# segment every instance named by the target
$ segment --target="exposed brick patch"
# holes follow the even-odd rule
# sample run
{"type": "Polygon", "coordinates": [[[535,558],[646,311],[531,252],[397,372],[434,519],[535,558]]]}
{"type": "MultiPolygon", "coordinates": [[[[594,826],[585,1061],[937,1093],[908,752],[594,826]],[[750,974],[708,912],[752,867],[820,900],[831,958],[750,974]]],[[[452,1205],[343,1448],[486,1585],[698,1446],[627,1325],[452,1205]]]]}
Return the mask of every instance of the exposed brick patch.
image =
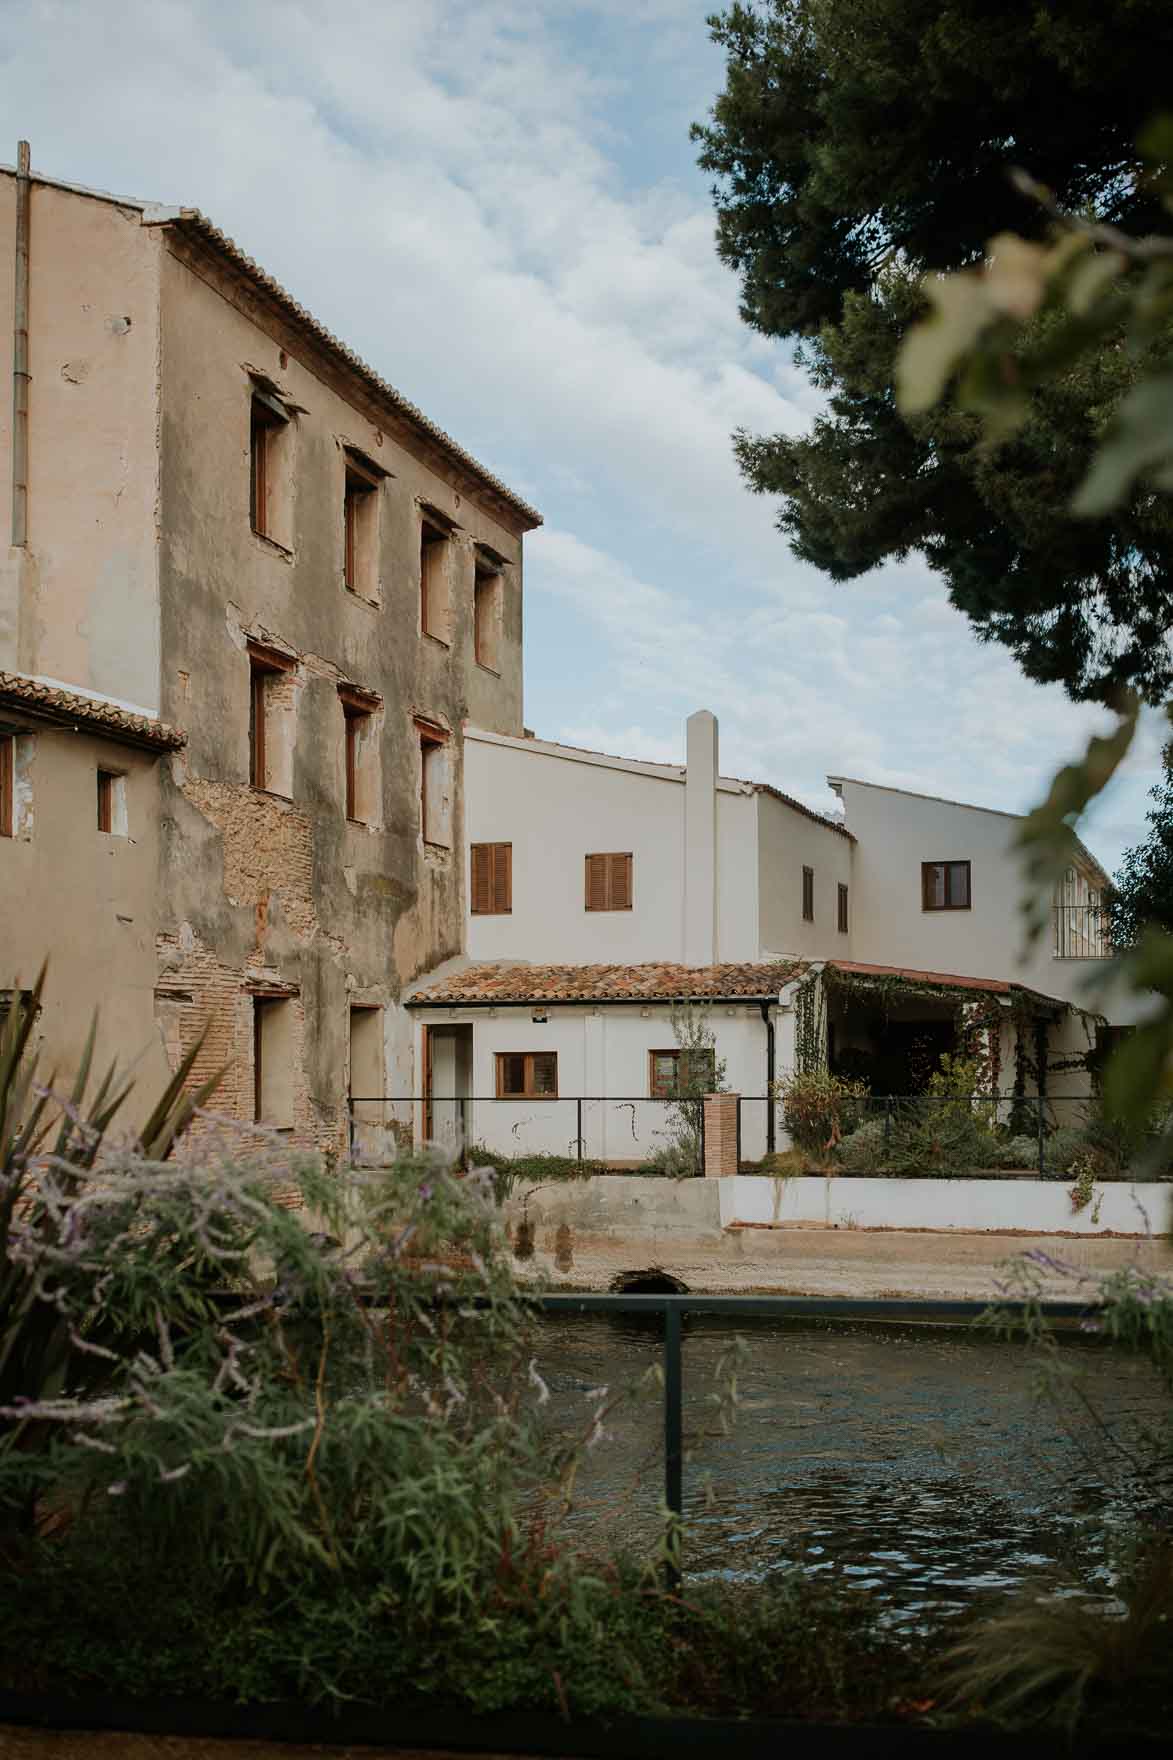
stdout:
{"type": "Polygon", "coordinates": [[[739,1169],[738,1142],[738,1116],[739,1096],[734,1094],[707,1095],[703,1101],[704,1117],[704,1174],[706,1178],[719,1178],[737,1174],[739,1169]]]}
{"type": "Polygon", "coordinates": [[[190,778],[183,785],[183,794],[220,832],[223,848],[224,890],[230,901],[257,911],[258,936],[268,928],[271,898],[279,898],[285,922],[296,939],[309,943],[320,931],[313,900],[313,855],[311,822],[303,813],[282,801],[237,784],[190,778]]]}

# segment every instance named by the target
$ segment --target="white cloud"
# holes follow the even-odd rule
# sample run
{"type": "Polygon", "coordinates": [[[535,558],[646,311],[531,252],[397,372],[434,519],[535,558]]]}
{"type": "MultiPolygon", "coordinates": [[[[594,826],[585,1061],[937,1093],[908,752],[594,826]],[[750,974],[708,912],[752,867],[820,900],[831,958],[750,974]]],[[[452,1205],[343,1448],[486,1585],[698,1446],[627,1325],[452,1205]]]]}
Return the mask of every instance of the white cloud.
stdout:
{"type": "MultiPolygon", "coordinates": [[[[822,774],[835,768],[996,805],[1024,806],[1093,719],[1057,694],[1028,687],[1004,652],[977,644],[922,565],[914,563],[839,589],[789,556],[767,501],[746,494],[729,451],[731,429],[800,431],[819,401],[782,348],[748,330],[738,318],[736,282],[714,255],[712,208],[685,133],[714,97],[723,73],[703,22],[709,0],[507,0],[237,0],[30,0],[0,51],[6,115],[32,140],[35,165],[71,180],[202,207],[331,327],[551,518],[528,549],[530,722],[541,732],[660,755],[678,748],[683,715],[703,703],[722,716],[724,766],[828,805],[822,774]]],[[[1102,818],[1105,838],[1130,842],[1154,759],[1151,740],[1102,818]]]]}

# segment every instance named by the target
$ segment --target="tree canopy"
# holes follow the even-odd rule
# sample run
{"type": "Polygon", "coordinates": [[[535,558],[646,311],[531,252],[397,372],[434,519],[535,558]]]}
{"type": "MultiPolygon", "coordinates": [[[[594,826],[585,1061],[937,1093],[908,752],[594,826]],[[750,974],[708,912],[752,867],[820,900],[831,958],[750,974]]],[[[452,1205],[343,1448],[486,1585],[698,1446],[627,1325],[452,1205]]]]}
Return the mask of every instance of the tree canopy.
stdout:
{"type": "Polygon", "coordinates": [[[1112,9],[1072,0],[1060,9],[987,0],[867,0],[764,0],[760,8],[737,4],[709,22],[727,57],[726,82],[707,125],[695,127],[702,166],[715,174],[719,253],[740,275],[744,319],[765,334],[791,338],[829,404],[804,436],[736,436],[738,459],[751,488],[783,498],[778,523],[797,554],[842,581],[919,549],[982,637],[1006,643],[1030,677],[1063,683],[1076,698],[1109,698],[1124,684],[1156,702],[1173,690],[1173,507],[1140,489],[1103,516],[1071,523],[1065,512],[1110,415],[1146,365],[1110,339],[1037,388],[1028,418],[1002,445],[978,449],[976,418],[952,406],[902,417],[893,398],[892,367],[899,338],[922,308],[921,274],[979,262],[988,236],[1011,225],[1028,238],[1043,238],[1050,222],[1042,206],[1010,186],[1007,167],[1018,163],[1052,188],[1060,205],[1145,233],[1163,219],[1159,198],[1137,173],[1136,136],[1168,99],[1173,13],[1165,0],[1124,0],[1112,9]]]}
{"type": "Polygon", "coordinates": [[[1150,832],[1143,843],[1126,851],[1113,884],[1111,899],[1112,938],[1118,949],[1130,946],[1137,942],[1147,926],[1154,926],[1173,933],[1173,741],[1164,747],[1162,780],[1149,791],[1153,804],[1146,816],[1150,832]]]}

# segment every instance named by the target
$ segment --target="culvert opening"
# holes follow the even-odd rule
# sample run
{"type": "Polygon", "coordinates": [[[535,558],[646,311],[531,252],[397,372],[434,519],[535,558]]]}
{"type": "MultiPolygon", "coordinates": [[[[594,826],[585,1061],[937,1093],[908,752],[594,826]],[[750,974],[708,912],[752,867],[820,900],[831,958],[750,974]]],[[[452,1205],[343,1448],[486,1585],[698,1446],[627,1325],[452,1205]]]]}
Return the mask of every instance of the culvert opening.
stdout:
{"type": "Polygon", "coordinates": [[[614,1276],[609,1286],[609,1292],[619,1294],[685,1294],[690,1293],[683,1280],[662,1268],[654,1266],[642,1269],[622,1270],[614,1276]]]}

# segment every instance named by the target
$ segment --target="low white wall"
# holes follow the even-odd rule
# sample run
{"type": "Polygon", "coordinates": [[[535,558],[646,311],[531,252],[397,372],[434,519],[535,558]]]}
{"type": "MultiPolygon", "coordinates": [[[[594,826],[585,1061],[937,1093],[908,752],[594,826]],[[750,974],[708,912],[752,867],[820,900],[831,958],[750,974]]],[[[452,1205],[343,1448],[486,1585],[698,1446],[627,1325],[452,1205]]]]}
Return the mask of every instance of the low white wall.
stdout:
{"type": "Polygon", "coordinates": [[[1146,1235],[1164,1233],[1169,1227],[1173,1185],[1165,1183],[1116,1183],[1097,1185],[1091,1202],[1076,1213],[1068,1196],[1071,1180],[818,1177],[773,1178],[758,1176],[735,1176],[719,1180],[722,1225],[800,1223],[839,1227],[1007,1232],[1146,1235]]]}

